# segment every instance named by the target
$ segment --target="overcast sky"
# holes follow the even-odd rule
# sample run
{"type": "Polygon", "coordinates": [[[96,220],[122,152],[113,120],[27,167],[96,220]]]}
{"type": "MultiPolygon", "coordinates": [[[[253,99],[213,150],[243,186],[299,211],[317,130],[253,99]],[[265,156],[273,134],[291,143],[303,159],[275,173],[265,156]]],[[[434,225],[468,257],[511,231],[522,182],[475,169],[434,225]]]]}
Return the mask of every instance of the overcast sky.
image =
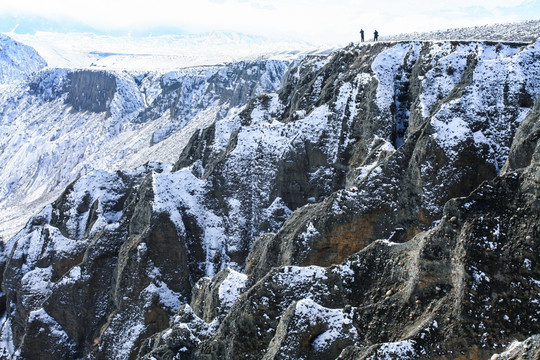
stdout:
{"type": "MultiPolygon", "coordinates": [[[[11,22],[4,20],[15,14],[21,22],[25,16],[40,16],[51,20],[56,24],[71,24],[58,31],[86,31],[91,28],[103,33],[145,35],[156,34],[158,27],[163,32],[191,33],[225,31],[309,41],[340,43],[358,40],[358,33],[361,27],[370,35],[376,28],[381,35],[508,22],[540,18],[540,0],[534,0],[360,0],[148,0],[19,0],[5,1],[0,2],[3,26],[0,31],[9,32],[18,21],[11,22]]],[[[55,30],[54,26],[40,30],[55,30]]],[[[21,26],[16,32],[24,31],[21,26]]]]}

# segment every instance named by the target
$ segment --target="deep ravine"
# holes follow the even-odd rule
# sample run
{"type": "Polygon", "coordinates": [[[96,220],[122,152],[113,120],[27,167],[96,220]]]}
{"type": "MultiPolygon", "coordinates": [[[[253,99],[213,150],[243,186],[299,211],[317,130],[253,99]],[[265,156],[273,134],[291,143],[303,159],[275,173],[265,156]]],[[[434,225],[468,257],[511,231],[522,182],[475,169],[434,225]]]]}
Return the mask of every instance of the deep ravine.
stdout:
{"type": "MultiPolygon", "coordinates": [[[[193,130],[186,147],[178,147],[173,163],[151,161],[128,170],[90,172],[72,183],[5,245],[1,260],[4,313],[0,349],[3,358],[174,359],[486,359],[512,342],[540,333],[540,265],[539,172],[540,40],[530,44],[471,41],[413,42],[350,45],[327,56],[307,56],[298,62],[231,65],[189,83],[160,77],[128,78],[134,92],[146,85],[148,98],[151,80],[160,82],[162,107],[180,120],[214,105],[216,113],[208,123],[193,130]],[[228,87],[230,79],[250,77],[259,68],[250,89],[228,87]],[[257,81],[274,84],[265,91],[255,90],[257,81]],[[231,94],[218,96],[214,88],[231,94]]],[[[72,104],[65,118],[112,121],[119,110],[125,115],[136,108],[129,96],[119,97],[119,83],[102,99],[87,104],[76,96],[97,73],[65,73],[70,83],[52,95],[42,81],[50,75],[58,85],[64,77],[48,70],[37,75],[35,85],[26,89],[50,100],[72,104]],[[122,106],[101,109],[123,98],[122,106]]],[[[144,124],[163,115],[151,106],[129,121],[144,124]]],[[[167,142],[177,130],[162,125],[150,141],[167,142]]],[[[106,78],[126,75],[99,73],[106,78]]]]}

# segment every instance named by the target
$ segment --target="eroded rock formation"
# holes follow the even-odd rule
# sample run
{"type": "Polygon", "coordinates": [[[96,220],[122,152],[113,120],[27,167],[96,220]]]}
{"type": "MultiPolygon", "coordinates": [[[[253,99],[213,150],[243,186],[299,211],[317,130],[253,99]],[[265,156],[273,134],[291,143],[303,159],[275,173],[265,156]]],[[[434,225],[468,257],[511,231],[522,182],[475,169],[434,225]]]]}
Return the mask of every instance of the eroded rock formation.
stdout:
{"type": "Polygon", "coordinates": [[[79,179],[5,245],[2,261],[6,309],[2,332],[4,356],[25,358],[268,359],[488,358],[511,342],[539,333],[540,268],[536,262],[540,255],[539,150],[540,41],[532,44],[467,42],[384,43],[348,47],[325,57],[307,57],[289,67],[280,91],[254,97],[239,112],[221,116],[209,127],[196,131],[174,165],[151,163],[132,171],[96,172],[79,179]]]}

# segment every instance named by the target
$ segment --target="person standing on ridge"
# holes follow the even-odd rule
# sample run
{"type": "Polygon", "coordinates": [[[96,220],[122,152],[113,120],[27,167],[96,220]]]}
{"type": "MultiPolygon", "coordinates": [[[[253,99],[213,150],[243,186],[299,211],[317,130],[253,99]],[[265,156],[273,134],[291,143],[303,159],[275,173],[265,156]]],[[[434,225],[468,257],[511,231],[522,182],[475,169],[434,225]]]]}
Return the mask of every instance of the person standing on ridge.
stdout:
{"type": "Polygon", "coordinates": [[[364,42],[364,31],[362,28],[360,31],[361,38],[361,42],[364,42]]]}
{"type": "Polygon", "coordinates": [[[375,30],[374,33],[374,41],[378,41],[378,35],[379,35],[377,30],[375,30]]]}

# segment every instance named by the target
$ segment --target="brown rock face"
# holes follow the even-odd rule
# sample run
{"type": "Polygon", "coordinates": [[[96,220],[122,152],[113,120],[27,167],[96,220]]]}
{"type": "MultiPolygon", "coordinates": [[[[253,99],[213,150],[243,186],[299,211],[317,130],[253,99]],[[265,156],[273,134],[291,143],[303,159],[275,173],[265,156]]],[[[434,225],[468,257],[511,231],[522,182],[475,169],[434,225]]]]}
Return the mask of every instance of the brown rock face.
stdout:
{"type": "MultiPolygon", "coordinates": [[[[538,180],[532,180],[537,173],[538,163],[534,162],[527,168],[509,172],[483,184],[469,196],[452,200],[446,205],[442,221],[434,228],[402,244],[377,240],[339,265],[327,268],[277,267],[259,281],[241,297],[222,322],[214,338],[205,344],[222,344],[216,347],[201,346],[201,357],[257,359],[263,356],[267,359],[323,358],[339,354],[340,359],[366,359],[381,357],[441,359],[489,359],[493,351],[516,338],[524,339],[540,331],[538,324],[539,309],[534,298],[540,295],[536,285],[540,271],[530,260],[539,256],[540,209],[538,180]],[[296,319],[297,302],[312,299],[324,314],[337,308],[350,318],[354,335],[344,328],[331,343],[339,349],[324,353],[314,340],[328,331],[332,323],[330,317],[309,321],[310,329],[304,329],[304,320],[296,319]],[[258,337],[257,346],[246,339],[258,337]],[[270,334],[262,337],[256,334],[270,334]]],[[[313,310],[309,313],[315,317],[318,312],[313,310]]]]}
{"type": "Polygon", "coordinates": [[[494,354],[489,360],[508,360],[512,359],[519,360],[534,360],[540,358],[540,335],[535,335],[521,342],[513,342],[509,347],[509,349],[500,354],[494,354]]]}
{"type": "Polygon", "coordinates": [[[273,242],[260,248],[279,247],[278,254],[268,251],[264,254],[254,251],[249,255],[246,270],[249,274],[263,274],[270,268],[264,264],[267,260],[272,266],[294,264],[327,266],[336,263],[360,250],[376,239],[391,238],[395,243],[409,240],[416,234],[426,229],[439,215],[438,211],[449,198],[466,195],[484,180],[491,178],[496,174],[493,168],[477,158],[477,163],[482,165],[475,166],[473,162],[454,161],[446,157],[443,151],[431,138],[431,132],[426,127],[415,134],[411,134],[408,141],[393,154],[379,154],[380,163],[358,180],[356,186],[335,193],[311,208],[294,213],[276,235],[264,238],[264,242],[273,242]],[[441,178],[453,166],[455,170],[454,177],[443,186],[435,185],[446,182],[441,178]],[[263,269],[256,268],[264,265],[263,269]]]}
{"type": "Polygon", "coordinates": [[[375,229],[377,225],[381,223],[381,217],[386,217],[387,212],[380,209],[371,214],[354,219],[350,222],[338,225],[329,233],[323,235],[321,240],[313,244],[310,251],[305,260],[305,264],[315,264],[321,266],[328,266],[340,263],[347,257],[363,249],[377,238],[375,229]]]}

